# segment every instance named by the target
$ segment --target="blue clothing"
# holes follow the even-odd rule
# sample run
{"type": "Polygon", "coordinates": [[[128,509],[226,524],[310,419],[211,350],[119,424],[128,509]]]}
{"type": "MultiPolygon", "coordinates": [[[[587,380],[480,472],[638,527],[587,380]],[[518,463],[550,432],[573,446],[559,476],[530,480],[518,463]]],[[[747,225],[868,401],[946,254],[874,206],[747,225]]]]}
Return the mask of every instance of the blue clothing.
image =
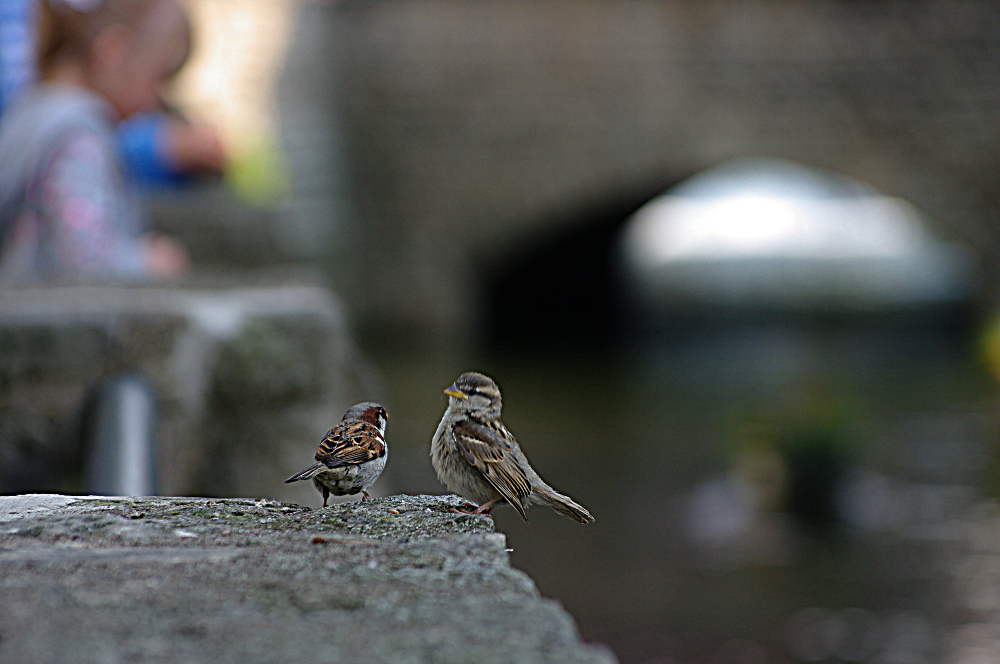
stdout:
{"type": "Polygon", "coordinates": [[[2,114],[18,92],[34,80],[36,76],[34,46],[32,27],[34,23],[34,3],[30,0],[0,0],[0,114],[2,114]]]}
{"type": "Polygon", "coordinates": [[[132,116],[118,125],[118,148],[127,168],[132,174],[137,184],[142,188],[154,189],[175,187],[188,182],[190,178],[185,174],[179,172],[167,163],[165,142],[166,138],[167,116],[159,113],[150,113],[132,116]]]}

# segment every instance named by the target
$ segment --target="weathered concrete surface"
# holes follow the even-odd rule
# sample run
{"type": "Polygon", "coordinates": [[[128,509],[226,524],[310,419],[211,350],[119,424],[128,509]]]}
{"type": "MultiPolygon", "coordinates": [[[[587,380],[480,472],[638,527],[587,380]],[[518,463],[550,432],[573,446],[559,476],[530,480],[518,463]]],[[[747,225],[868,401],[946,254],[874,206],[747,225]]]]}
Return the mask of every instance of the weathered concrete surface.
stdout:
{"type": "Polygon", "coordinates": [[[606,648],[581,644],[571,617],[554,601],[542,598],[530,578],[509,566],[503,535],[494,533],[492,519],[449,513],[448,508],[461,502],[456,496],[402,496],[343,504],[320,510],[257,499],[127,498],[88,498],[72,501],[62,496],[0,497],[0,662],[310,662],[614,662],[606,648]]]}

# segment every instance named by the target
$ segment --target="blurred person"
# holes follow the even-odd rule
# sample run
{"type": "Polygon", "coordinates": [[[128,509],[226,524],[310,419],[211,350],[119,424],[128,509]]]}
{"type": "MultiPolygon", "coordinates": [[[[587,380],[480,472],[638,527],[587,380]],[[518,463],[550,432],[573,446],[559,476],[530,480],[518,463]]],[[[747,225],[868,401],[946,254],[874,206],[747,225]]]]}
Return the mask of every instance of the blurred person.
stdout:
{"type": "MultiPolygon", "coordinates": [[[[189,121],[172,112],[156,111],[136,115],[122,122],[117,129],[120,150],[129,170],[141,187],[150,189],[171,188],[186,184],[193,175],[222,172],[226,164],[226,154],[217,131],[208,124],[189,121]]],[[[15,98],[37,78],[36,47],[34,37],[38,0],[0,0],[0,117],[15,98]]],[[[88,0],[68,0],[68,5],[82,10],[88,6],[88,0]]],[[[97,6],[94,0],[89,0],[89,5],[97,6]]]]}
{"type": "MultiPolygon", "coordinates": [[[[160,109],[162,88],[185,63],[190,49],[190,27],[185,12],[176,0],[42,0],[39,6],[37,63],[40,81],[18,96],[0,119],[0,274],[6,278],[76,276],[123,278],[177,278],[189,268],[187,253],[175,240],[142,233],[144,215],[137,192],[120,151],[116,130],[120,122],[141,113],[160,109]]],[[[178,166],[189,158],[190,142],[176,145],[178,166]]],[[[209,146],[207,152],[218,153],[221,164],[221,151],[209,146]]]]}

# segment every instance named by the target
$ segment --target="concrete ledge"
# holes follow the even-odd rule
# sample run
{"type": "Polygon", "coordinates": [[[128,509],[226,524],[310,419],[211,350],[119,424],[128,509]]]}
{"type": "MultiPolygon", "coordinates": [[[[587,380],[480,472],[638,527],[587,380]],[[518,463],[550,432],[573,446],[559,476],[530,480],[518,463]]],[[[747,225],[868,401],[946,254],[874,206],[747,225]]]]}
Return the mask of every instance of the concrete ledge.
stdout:
{"type": "Polygon", "coordinates": [[[0,649],[0,661],[51,662],[370,662],[614,662],[607,649],[581,643],[571,617],[555,602],[541,597],[531,579],[509,565],[504,536],[494,532],[492,519],[453,514],[447,509],[462,502],[455,496],[399,496],[337,505],[321,510],[257,499],[135,498],[19,496],[0,499],[0,649]]]}

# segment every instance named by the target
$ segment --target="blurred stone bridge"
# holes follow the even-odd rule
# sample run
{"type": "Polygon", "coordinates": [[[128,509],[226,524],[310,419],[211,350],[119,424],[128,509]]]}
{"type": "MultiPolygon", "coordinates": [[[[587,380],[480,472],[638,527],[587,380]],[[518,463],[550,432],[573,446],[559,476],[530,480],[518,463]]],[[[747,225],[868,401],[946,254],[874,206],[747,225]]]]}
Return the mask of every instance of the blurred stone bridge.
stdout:
{"type": "Polygon", "coordinates": [[[468,2],[449,0],[342,2],[300,1],[287,4],[296,15],[280,91],[279,111],[299,213],[295,228],[312,230],[298,251],[314,257],[333,245],[330,267],[341,292],[368,327],[420,330],[450,338],[482,320],[486,285],[532,247],[567,248],[557,239],[584,229],[601,229],[608,242],[629,211],[683,178],[728,158],[743,155],[775,156],[835,169],[914,202],[928,214],[942,237],[963,240],[984,257],[989,276],[995,276],[1000,244],[1000,8],[995,3],[967,0],[921,2],[584,0],[468,2]],[[339,204],[335,215],[302,204],[318,187],[339,204]],[[335,157],[316,161],[317,144],[335,157]]]}

